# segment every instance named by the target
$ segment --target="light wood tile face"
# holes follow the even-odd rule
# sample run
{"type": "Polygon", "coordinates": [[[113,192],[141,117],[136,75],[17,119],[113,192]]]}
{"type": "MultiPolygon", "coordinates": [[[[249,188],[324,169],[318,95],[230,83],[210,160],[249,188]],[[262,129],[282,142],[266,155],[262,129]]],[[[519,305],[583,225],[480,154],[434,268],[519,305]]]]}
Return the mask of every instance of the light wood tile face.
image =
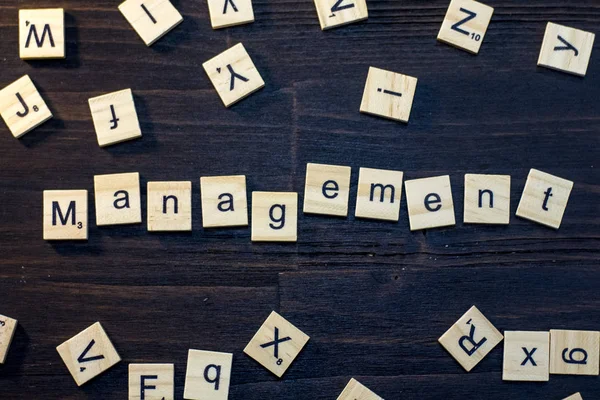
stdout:
{"type": "Polygon", "coordinates": [[[353,378],[352,378],[343,391],[337,399],[338,400],[383,400],[383,399],[353,378]]]}
{"type": "Polygon", "coordinates": [[[150,46],[184,20],[181,15],[169,0],[127,0],[119,5],[119,9],[123,15],[142,39],[147,46],[150,46]]]}
{"type": "Polygon", "coordinates": [[[307,163],[304,204],[303,212],[307,213],[340,216],[347,216],[348,212],[348,204],[350,184],[351,168],[344,166],[307,163]]]}
{"type": "Polygon", "coordinates": [[[129,400],[174,400],[174,364],[129,364],[129,400]]]}
{"type": "Polygon", "coordinates": [[[478,53],[485,36],[486,32],[494,11],[493,8],[481,3],[471,0],[452,0],[438,35],[438,40],[474,54],[478,53]]]}
{"type": "Polygon", "coordinates": [[[298,196],[296,192],[252,192],[252,241],[293,242],[297,241],[298,196]]]}
{"type": "Polygon", "coordinates": [[[408,122],[410,115],[417,84],[417,78],[412,77],[393,72],[380,69],[370,66],[360,108],[360,112],[403,122],[408,122]]]}
{"type": "Polygon", "coordinates": [[[246,185],[246,178],[243,174],[238,176],[226,176],[204,177],[200,178],[203,226],[204,228],[219,227],[248,226],[248,215],[246,185]]]}
{"type": "Polygon", "coordinates": [[[190,349],[188,355],[184,399],[193,400],[203,400],[207,399],[216,400],[227,400],[229,391],[233,354],[207,351],[194,350],[190,349]]]}
{"type": "Polygon", "coordinates": [[[510,219],[510,184],[511,180],[510,176],[506,175],[465,174],[464,209],[464,223],[489,224],[508,224],[510,219]]]}
{"type": "Polygon", "coordinates": [[[552,69],[580,76],[585,76],[587,71],[592,51],[595,38],[595,34],[577,29],[549,22],[547,25],[538,61],[538,66],[546,67],[552,69]]]}
{"type": "Polygon", "coordinates": [[[549,332],[509,331],[505,331],[504,338],[503,380],[508,381],[549,381],[550,345],[550,336],[549,332]]]}
{"type": "Polygon", "coordinates": [[[50,119],[53,116],[29,76],[25,75],[0,91],[0,113],[11,132],[14,137],[18,138],[50,119]]]}
{"type": "Polygon", "coordinates": [[[410,226],[410,231],[455,225],[455,219],[453,202],[449,175],[411,180],[405,181],[405,186],[410,226]]]}
{"type": "Polygon", "coordinates": [[[212,28],[217,29],[239,25],[254,22],[254,16],[252,0],[208,0],[208,4],[212,28]]]}
{"type": "Polygon", "coordinates": [[[45,190],[43,193],[43,236],[44,240],[88,240],[88,194],[87,190],[45,190]]]}
{"type": "Polygon", "coordinates": [[[0,314],[0,364],[4,364],[11,343],[17,326],[17,320],[11,318],[0,314]]]}
{"type": "Polygon", "coordinates": [[[142,135],[131,89],[127,89],[115,92],[89,99],[89,104],[99,145],[102,147],[141,137],[142,135]]]}
{"type": "Polygon", "coordinates": [[[220,97],[226,107],[230,106],[265,86],[263,79],[251,59],[243,45],[240,43],[204,63],[203,67],[208,76],[220,97]]]}
{"type": "Polygon", "coordinates": [[[562,220],[573,185],[573,182],[549,174],[535,169],[531,169],[515,215],[557,229],[560,227],[562,220]]]}
{"type": "Polygon", "coordinates": [[[80,333],[58,346],[57,351],[73,377],[78,386],[80,386],[109,369],[120,361],[121,359],[104,330],[101,324],[97,322],[80,333]]]}
{"type": "Polygon", "coordinates": [[[565,400],[583,400],[583,399],[580,393],[576,393],[564,399],[565,400]]]}
{"type": "Polygon", "coordinates": [[[366,218],[391,221],[398,221],[399,217],[403,180],[403,172],[399,171],[364,168],[360,168],[355,213],[356,217],[366,218]]]}
{"type": "Polygon", "coordinates": [[[20,58],[28,60],[33,59],[58,59],[65,58],[65,39],[64,10],[61,8],[49,9],[23,9],[19,10],[19,42],[20,58]]]}
{"type": "Polygon", "coordinates": [[[550,330],[550,374],[577,375],[599,375],[600,362],[599,358],[600,350],[600,332],[596,331],[554,330],[550,330]]]}
{"type": "Polygon", "coordinates": [[[477,308],[473,305],[439,340],[440,344],[456,359],[467,372],[471,371],[493,348],[503,340],[503,336],[477,308]]]}
{"type": "Polygon", "coordinates": [[[147,189],[147,205],[148,231],[192,231],[191,193],[191,182],[187,181],[176,182],[175,180],[170,182],[148,182],[147,189]]]}
{"type": "Polygon", "coordinates": [[[252,358],[278,377],[282,376],[296,358],[308,341],[309,337],[281,316],[273,311],[245,348],[243,352],[252,358]]]}
{"type": "Polygon", "coordinates": [[[366,0],[314,0],[320,24],[322,30],[325,30],[368,19],[368,12],[366,0]]]}
{"type": "Polygon", "coordinates": [[[139,173],[129,173],[102,175],[98,175],[94,176],[96,218],[96,224],[100,226],[141,223],[142,219],[141,212],[140,187],[140,180],[139,173]]]}

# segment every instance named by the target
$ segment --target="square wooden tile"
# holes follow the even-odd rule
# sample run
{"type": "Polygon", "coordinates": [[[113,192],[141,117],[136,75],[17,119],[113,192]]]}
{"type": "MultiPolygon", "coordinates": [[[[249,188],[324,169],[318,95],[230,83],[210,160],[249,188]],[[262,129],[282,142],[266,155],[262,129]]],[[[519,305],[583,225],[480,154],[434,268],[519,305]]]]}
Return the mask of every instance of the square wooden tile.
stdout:
{"type": "Polygon", "coordinates": [[[45,190],[43,193],[43,236],[44,240],[88,240],[88,194],[87,190],[45,190]]]}
{"type": "Polygon", "coordinates": [[[88,100],[96,132],[99,145],[102,147],[141,137],[142,135],[131,89],[123,90],[92,98],[88,100]]]}
{"type": "Polygon", "coordinates": [[[465,174],[464,207],[464,223],[487,224],[509,224],[510,216],[510,191],[511,177],[506,175],[465,174]]]}
{"type": "Polygon", "coordinates": [[[370,66],[360,108],[360,112],[403,122],[407,123],[409,120],[417,84],[417,78],[412,77],[393,72],[380,69],[370,66]]]}
{"type": "Polygon", "coordinates": [[[347,216],[351,171],[351,167],[308,163],[306,173],[304,203],[303,212],[307,213],[340,216],[347,216]]]}
{"type": "Polygon", "coordinates": [[[596,331],[556,330],[550,330],[550,374],[577,375],[599,375],[600,363],[599,357],[600,351],[600,332],[596,331]]]}
{"type": "Polygon", "coordinates": [[[368,12],[366,0],[314,0],[320,24],[322,30],[325,30],[360,21],[366,20],[368,17],[368,12]]]}
{"type": "Polygon", "coordinates": [[[212,28],[217,29],[250,23],[254,21],[254,16],[252,0],[208,0],[208,5],[212,28]]]}
{"type": "Polygon", "coordinates": [[[233,354],[227,353],[204,351],[189,349],[188,356],[184,395],[184,399],[193,400],[203,400],[207,399],[216,400],[227,400],[229,391],[233,354]]]}
{"type": "Polygon", "coordinates": [[[0,364],[4,364],[11,343],[18,323],[18,321],[9,317],[0,314],[0,364]]]}
{"type": "Polygon", "coordinates": [[[182,16],[169,0],[125,0],[118,8],[147,46],[150,46],[174,28],[184,20],[182,16]]]}
{"type": "Polygon", "coordinates": [[[583,400],[583,399],[580,393],[578,392],[564,399],[565,400],[583,400]]]}
{"type": "Polygon", "coordinates": [[[281,377],[290,366],[306,344],[310,338],[304,333],[282,317],[282,316],[273,311],[266,320],[245,348],[243,352],[252,358],[278,377],[281,377]]]}
{"type": "Polygon", "coordinates": [[[129,400],[174,400],[174,364],[129,364],[129,400]]]}
{"type": "Polygon", "coordinates": [[[101,175],[94,175],[96,222],[97,226],[128,224],[141,223],[142,219],[141,212],[140,187],[140,180],[139,173],[128,173],[101,175]]]}
{"type": "Polygon", "coordinates": [[[435,177],[418,179],[405,181],[405,188],[407,200],[407,204],[410,226],[410,231],[455,225],[455,218],[450,179],[449,175],[435,177]]]}
{"type": "Polygon", "coordinates": [[[439,342],[455,359],[468,372],[472,370],[493,348],[503,340],[503,336],[477,308],[473,306],[445,333],[439,338],[439,342]]]}
{"type": "Polygon", "coordinates": [[[355,212],[356,217],[375,219],[379,220],[398,221],[399,217],[403,178],[403,172],[399,171],[364,168],[360,168],[359,175],[357,197],[355,212]]]}
{"type": "Polygon", "coordinates": [[[384,400],[380,397],[363,385],[356,380],[357,379],[352,378],[347,385],[343,391],[337,399],[338,400],[384,400]]]}
{"type": "Polygon", "coordinates": [[[549,381],[550,345],[550,332],[512,331],[504,331],[503,381],[549,381]]]}
{"type": "Polygon", "coordinates": [[[298,195],[296,192],[252,192],[252,216],[251,241],[297,242],[298,195]]]}
{"type": "Polygon", "coordinates": [[[573,185],[572,181],[566,180],[535,169],[531,169],[528,176],[517,210],[516,215],[523,218],[557,229],[559,228],[564,214],[573,185]]]}
{"type": "Polygon", "coordinates": [[[450,4],[437,38],[440,41],[464,50],[474,54],[478,53],[485,36],[487,29],[493,15],[494,9],[491,7],[473,0],[452,0],[450,4]]]}
{"type": "Polygon", "coordinates": [[[191,191],[191,181],[185,181],[178,182],[171,181],[169,182],[148,182],[147,187],[147,223],[148,231],[192,231],[191,191]]]}
{"type": "Polygon", "coordinates": [[[80,386],[109,369],[116,364],[121,361],[120,357],[100,323],[97,322],[86,329],[57,347],[57,351],[73,377],[78,386],[80,386]]]}
{"type": "Polygon", "coordinates": [[[248,226],[248,213],[246,183],[246,177],[243,175],[236,176],[224,176],[202,177],[200,179],[203,226],[204,228],[219,227],[248,226]]]}
{"type": "Polygon", "coordinates": [[[239,101],[265,86],[265,84],[261,76],[243,45],[239,43],[213,58],[204,63],[203,67],[225,106],[228,107],[239,101]]]}
{"type": "Polygon", "coordinates": [[[0,91],[0,113],[11,132],[14,137],[18,138],[50,119],[53,116],[34,84],[27,74],[0,91]]]}
{"type": "Polygon", "coordinates": [[[564,72],[580,76],[585,76],[587,71],[596,34],[589,32],[548,22],[545,33],[537,65],[564,72]]]}
{"type": "Polygon", "coordinates": [[[33,59],[58,59],[65,58],[65,39],[64,10],[61,8],[50,8],[46,9],[23,9],[19,10],[19,44],[20,58],[28,60],[33,59]]]}

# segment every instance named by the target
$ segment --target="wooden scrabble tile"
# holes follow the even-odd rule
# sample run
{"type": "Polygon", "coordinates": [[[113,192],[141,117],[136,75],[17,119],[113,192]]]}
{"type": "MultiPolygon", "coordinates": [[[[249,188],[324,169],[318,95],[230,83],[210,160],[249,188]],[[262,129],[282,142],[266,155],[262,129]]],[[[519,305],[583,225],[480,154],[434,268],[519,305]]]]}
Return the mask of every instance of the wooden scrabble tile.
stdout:
{"type": "Polygon", "coordinates": [[[174,28],[184,20],[181,15],[169,0],[125,0],[118,8],[147,46],[150,46],[174,28]]]}
{"type": "Polygon", "coordinates": [[[92,98],[88,100],[96,132],[99,145],[102,147],[141,137],[142,135],[131,89],[123,90],[92,98]]]}
{"type": "Polygon", "coordinates": [[[252,358],[278,377],[282,376],[296,358],[308,341],[309,337],[277,313],[273,311],[266,320],[245,348],[243,352],[252,358]]]}
{"type": "Polygon", "coordinates": [[[178,182],[172,181],[170,182],[148,182],[147,187],[147,207],[148,231],[192,231],[191,193],[191,182],[187,181],[178,182]]]}
{"type": "Polygon", "coordinates": [[[190,349],[188,355],[184,395],[184,399],[193,400],[202,400],[206,399],[217,400],[227,400],[229,391],[233,354],[227,353],[204,351],[190,349]]]}
{"type": "Polygon", "coordinates": [[[208,5],[212,28],[216,29],[240,25],[254,22],[254,16],[252,0],[208,0],[208,5]]]}
{"type": "Polygon", "coordinates": [[[352,378],[347,385],[343,391],[337,399],[338,400],[383,400],[383,399],[353,378],[352,378]]]}
{"type": "Polygon", "coordinates": [[[120,357],[100,323],[97,322],[86,329],[57,347],[57,351],[73,377],[78,386],[80,386],[109,369],[116,364],[121,361],[120,357]]]}
{"type": "Polygon", "coordinates": [[[489,224],[509,224],[510,216],[510,185],[511,179],[509,175],[465,174],[464,209],[464,223],[489,224]]]}
{"type": "Polygon", "coordinates": [[[64,10],[61,8],[49,9],[23,9],[19,10],[19,47],[21,59],[58,59],[65,58],[65,39],[64,10]]]}
{"type": "Polygon", "coordinates": [[[523,218],[557,229],[559,228],[564,214],[573,185],[573,182],[549,174],[535,169],[531,169],[528,176],[517,210],[516,215],[523,218]]]}
{"type": "Polygon", "coordinates": [[[355,213],[356,217],[393,221],[399,221],[400,203],[401,199],[403,179],[403,172],[399,171],[364,168],[360,168],[355,213]]]}
{"type": "Polygon", "coordinates": [[[417,84],[417,79],[406,75],[380,69],[370,66],[360,108],[360,112],[403,122],[408,122],[410,115],[417,84]]]}
{"type": "Polygon", "coordinates": [[[14,137],[18,138],[50,119],[53,116],[34,84],[27,74],[0,91],[0,113],[14,137]]]}
{"type": "Polygon", "coordinates": [[[129,364],[129,400],[174,400],[174,364],[129,364]]]}
{"type": "Polygon", "coordinates": [[[473,306],[446,332],[439,339],[440,344],[456,359],[467,372],[471,371],[493,348],[503,340],[503,336],[477,308],[473,306]]]}
{"type": "Polygon", "coordinates": [[[450,180],[449,175],[435,177],[418,179],[405,181],[405,187],[410,226],[410,231],[455,225],[455,219],[450,180]]]}
{"type": "Polygon", "coordinates": [[[503,381],[549,381],[550,345],[550,332],[508,331],[504,331],[503,381]]]}
{"type": "Polygon", "coordinates": [[[355,22],[366,20],[368,17],[368,12],[366,0],[314,0],[320,24],[322,30],[325,30],[355,22]]]}
{"type": "Polygon", "coordinates": [[[307,163],[304,204],[303,212],[307,213],[340,216],[347,216],[348,212],[348,204],[350,184],[351,168],[344,166],[307,163]]]}
{"type": "Polygon", "coordinates": [[[583,399],[580,393],[576,393],[564,399],[565,400],[583,400],[583,399]]]}
{"type": "Polygon", "coordinates": [[[44,190],[43,195],[43,236],[44,240],[88,240],[88,194],[87,190],[44,190]]]}
{"type": "Polygon", "coordinates": [[[18,321],[9,317],[0,314],[0,364],[3,364],[5,362],[7,354],[15,332],[18,321]]]}
{"type": "Polygon", "coordinates": [[[475,54],[479,52],[482,43],[494,11],[495,10],[491,7],[473,0],[452,0],[450,4],[437,38],[440,41],[475,54]]]}
{"type": "Polygon", "coordinates": [[[587,71],[596,34],[549,22],[548,21],[537,65],[564,72],[580,76],[585,76],[587,71]]]}
{"type": "Polygon", "coordinates": [[[141,214],[140,185],[139,173],[127,173],[103,175],[98,175],[94,176],[96,218],[97,226],[141,223],[142,219],[141,214]]]}
{"type": "Polygon", "coordinates": [[[248,226],[248,215],[246,185],[246,178],[243,174],[237,176],[225,176],[201,177],[200,179],[203,225],[204,228],[217,227],[248,226]]]}
{"type": "Polygon", "coordinates": [[[600,349],[600,332],[596,331],[554,330],[550,330],[550,374],[577,375],[599,375],[600,363],[599,359],[600,349]]]}
{"type": "Polygon", "coordinates": [[[252,192],[252,214],[251,241],[270,241],[297,242],[298,193],[293,192],[252,192]]]}
{"type": "Polygon", "coordinates": [[[239,101],[265,86],[265,84],[262,78],[243,45],[239,43],[213,58],[204,63],[203,67],[225,106],[228,107],[239,101]]]}

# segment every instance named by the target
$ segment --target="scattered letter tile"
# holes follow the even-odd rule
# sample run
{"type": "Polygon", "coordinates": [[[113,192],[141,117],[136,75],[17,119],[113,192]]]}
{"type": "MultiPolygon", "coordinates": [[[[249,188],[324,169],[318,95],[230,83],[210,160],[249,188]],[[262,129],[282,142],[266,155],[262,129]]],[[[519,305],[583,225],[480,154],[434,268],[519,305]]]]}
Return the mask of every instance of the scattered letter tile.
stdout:
{"type": "Polygon", "coordinates": [[[439,227],[455,225],[455,219],[450,180],[449,175],[435,177],[418,179],[406,181],[405,186],[410,226],[410,231],[439,227]]]}
{"type": "Polygon", "coordinates": [[[408,123],[416,88],[417,84],[417,78],[412,77],[380,69],[370,66],[363,94],[360,110],[361,112],[408,123]]]}
{"type": "Polygon", "coordinates": [[[142,135],[131,89],[127,89],[115,92],[89,99],[89,103],[96,132],[99,145],[102,147],[141,137],[142,135]]]}
{"type": "Polygon", "coordinates": [[[477,308],[473,305],[439,340],[440,344],[458,361],[467,372],[471,371],[493,348],[503,340],[503,336],[477,308]]]}
{"type": "Polygon", "coordinates": [[[0,364],[4,363],[13,337],[16,330],[17,320],[7,317],[3,315],[0,315],[0,364]]]}
{"type": "Polygon", "coordinates": [[[399,221],[400,203],[401,199],[403,179],[403,172],[399,171],[364,168],[360,168],[359,175],[357,197],[355,212],[355,217],[394,221],[399,221]]]}
{"type": "Polygon", "coordinates": [[[273,311],[248,344],[244,350],[245,353],[259,363],[278,377],[282,376],[296,358],[308,341],[309,337],[277,313],[273,311]]]}
{"type": "Polygon", "coordinates": [[[150,46],[159,39],[182,22],[183,18],[169,0],[127,0],[117,7],[142,39],[147,46],[150,46]]]}
{"type": "Polygon", "coordinates": [[[252,0],[208,0],[208,5],[212,28],[215,29],[224,28],[254,22],[254,16],[252,0]]]}
{"type": "Polygon", "coordinates": [[[268,241],[297,242],[297,234],[298,202],[298,194],[294,192],[252,192],[252,214],[251,241],[268,241]]]}
{"type": "Polygon", "coordinates": [[[347,385],[343,391],[337,399],[338,400],[384,400],[352,377],[347,385]]]}
{"type": "Polygon", "coordinates": [[[366,0],[314,0],[320,24],[322,30],[326,30],[332,28],[368,19],[368,12],[366,0]]]}
{"type": "Polygon", "coordinates": [[[599,375],[600,363],[599,359],[600,349],[600,332],[596,331],[554,330],[550,330],[550,374],[577,375],[599,375]]]}
{"type": "Polygon", "coordinates": [[[174,400],[174,364],[129,364],[129,400],[174,400]]]}
{"type": "Polygon", "coordinates": [[[44,240],[88,240],[88,205],[87,190],[45,190],[43,193],[43,236],[44,240]]]}
{"type": "Polygon", "coordinates": [[[464,209],[464,223],[489,224],[508,224],[510,217],[510,176],[503,175],[465,174],[464,209]]]}
{"type": "Polygon", "coordinates": [[[139,173],[127,173],[103,175],[98,175],[94,176],[96,218],[97,226],[141,223],[142,219],[141,214],[141,210],[139,173]]]}
{"type": "Polygon", "coordinates": [[[328,165],[308,163],[306,173],[304,205],[303,212],[307,213],[340,216],[347,216],[348,212],[348,203],[350,184],[351,168],[344,166],[328,165]]]}
{"type": "Polygon", "coordinates": [[[204,351],[189,349],[188,356],[184,395],[184,399],[191,400],[203,400],[207,399],[216,400],[227,400],[229,391],[233,354],[227,353],[204,351]]]}
{"type": "Polygon", "coordinates": [[[147,187],[147,207],[148,231],[192,231],[191,193],[191,182],[187,181],[177,182],[148,182],[147,187]]]}
{"type": "Polygon", "coordinates": [[[19,38],[20,58],[28,60],[31,59],[56,59],[65,58],[65,40],[64,11],[61,7],[56,9],[23,9],[19,10],[19,38]]]}
{"type": "Polygon", "coordinates": [[[478,53],[485,36],[486,32],[494,11],[493,8],[481,3],[471,0],[452,0],[438,35],[438,40],[474,54],[478,53]]]}
{"type": "Polygon", "coordinates": [[[504,340],[503,380],[508,381],[549,381],[550,337],[549,332],[509,331],[504,332],[504,340]]]}
{"type": "Polygon", "coordinates": [[[585,76],[587,71],[595,38],[595,34],[549,22],[547,25],[538,61],[538,65],[552,69],[581,76],[585,76]]]}
{"type": "Polygon", "coordinates": [[[226,176],[200,177],[203,228],[219,227],[248,226],[247,192],[246,194],[246,178],[243,174],[236,176],[226,176]]]}
{"type": "Polygon", "coordinates": [[[583,400],[583,399],[580,393],[576,393],[564,399],[565,400],[583,400]]]}

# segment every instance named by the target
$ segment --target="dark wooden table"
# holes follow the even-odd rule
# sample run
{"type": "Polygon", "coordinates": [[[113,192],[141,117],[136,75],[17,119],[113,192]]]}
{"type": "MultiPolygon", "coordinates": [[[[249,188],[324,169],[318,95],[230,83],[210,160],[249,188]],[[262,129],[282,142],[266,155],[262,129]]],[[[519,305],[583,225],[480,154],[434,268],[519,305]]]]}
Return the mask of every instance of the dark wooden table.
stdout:
{"type": "Polygon", "coordinates": [[[552,376],[549,383],[503,383],[501,344],[468,375],[436,341],[473,303],[501,330],[600,329],[600,164],[600,43],[597,39],[585,79],[535,67],[547,21],[552,21],[599,33],[600,5],[597,0],[543,1],[487,0],[496,10],[480,53],[477,57],[435,41],[449,1],[369,0],[369,21],[322,33],[312,1],[254,1],[256,23],[213,32],[205,1],[174,0],[185,22],[148,49],[117,9],[120,0],[0,1],[0,88],[29,73],[56,117],[18,141],[0,124],[0,312],[20,320],[5,366],[0,366],[0,399],[124,399],[127,395],[127,364],[137,362],[173,362],[176,366],[176,398],[182,398],[188,348],[235,353],[230,399],[335,399],[350,378],[355,377],[386,399],[560,399],[580,390],[585,400],[600,398],[600,378],[552,376]],[[404,198],[399,223],[299,215],[298,244],[252,244],[249,229],[202,230],[199,191],[199,176],[247,174],[249,190],[302,191],[307,161],[353,166],[350,208],[353,214],[359,166],[403,170],[407,179],[450,173],[458,223],[456,227],[410,233],[404,198]],[[145,225],[97,229],[93,211],[93,175],[140,171],[144,212],[147,180],[193,180],[193,233],[149,235],[145,225]],[[276,310],[313,338],[281,381],[241,352],[271,310],[276,310]],[[102,322],[124,361],[83,387],[78,389],[54,348],[96,321],[102,322]],[[409,125],[359,114],[358,110],[369,65],[415,76],[420,79],[409,125]],[[527,174],[531,166],[576,182],[560,231],[513,217],[527,174]],[[61,61],[20,61],[18,53],[18,8],[65,7],[68,58],[61,61]],[[237,42],[243,42],[265,80],[266,88],[226,110],[200,65],[237,42]],[[88,243],[50,243],[42,240],[42,191],[46,189],[87,189],[90,193],[90,230],[88,243]],[[464,173],[495,173],[512,175],[511,223],[507,226],[469,226],[462,223],[464,173]],[[128,87],[133,89],[144,138],[105,149],[98,148],[87,98],[128,87]]]}

